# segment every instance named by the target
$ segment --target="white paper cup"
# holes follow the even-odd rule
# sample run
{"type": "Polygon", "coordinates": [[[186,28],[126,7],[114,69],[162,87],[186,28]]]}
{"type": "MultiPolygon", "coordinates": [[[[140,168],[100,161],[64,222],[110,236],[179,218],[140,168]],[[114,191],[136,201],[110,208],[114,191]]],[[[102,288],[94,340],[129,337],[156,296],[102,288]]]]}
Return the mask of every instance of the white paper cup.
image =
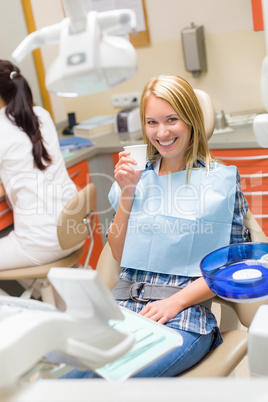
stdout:
{"type": "Polygon", "coordinates": [[[134,170],[144,170],[146,165],[146,158],[147,144],[138,144],[140,145],[125,146],[123,147],[125,151],[131,152],[129,156],[137,161],[137,165],[129,164],[134,170]]]}

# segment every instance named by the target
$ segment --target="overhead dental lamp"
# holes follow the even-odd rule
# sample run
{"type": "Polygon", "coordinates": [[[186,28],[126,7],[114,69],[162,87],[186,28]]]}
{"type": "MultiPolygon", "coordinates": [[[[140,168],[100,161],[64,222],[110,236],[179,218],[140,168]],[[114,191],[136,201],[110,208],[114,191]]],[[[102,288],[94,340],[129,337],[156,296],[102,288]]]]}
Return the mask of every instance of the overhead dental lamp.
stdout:
{"type": "Polygon", "coordinates": [[[66,17],[60,23],[45,27],[28,35],[12,53],[12,59],[19,64],[30,52],[43,45],[59,43],[59,55],[52,63],[46,73],[46,86],[49,91],[54,92],[61,96],[79,96],[92,94],[106,90],[130,78],[137,70],[137,59],[135,50],[130,41],[122,37],[109,34],[118,29],[135,34],[136,26],[136,15],[131,9],[114,10],[102,12],[91,11],[86,12],[83,0],[63,0],[66,17]]]}

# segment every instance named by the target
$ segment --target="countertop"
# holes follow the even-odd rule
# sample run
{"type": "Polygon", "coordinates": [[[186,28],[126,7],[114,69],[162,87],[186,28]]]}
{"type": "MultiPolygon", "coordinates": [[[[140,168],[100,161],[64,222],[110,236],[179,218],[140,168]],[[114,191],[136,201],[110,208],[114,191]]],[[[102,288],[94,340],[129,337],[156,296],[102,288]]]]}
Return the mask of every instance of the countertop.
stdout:
{"type": "MultiPolygon", "coordinates": [[[[97,155],[118,153],[123,150],[123,146],[142,142],[142,136],[141,132],[131,133],[133,134],[123,133],[114,133],[99,136],[91,139],[94,143],[94,145],[90,147],[84,148],[73,152],[70,156],[66,155],[65,160],[67,168],[76,164],[84,160],[89,160],[97,155]]],[[[231,131],[226,130],[220,133],[215,131],[209,142],[210,149],[237,149],[260,148],[255,138],[252,124],[245,124],[247,125],[233,126],[231,131]]],[[[66,136],[59,135],[62,138],[66,138],[66,136]]]]}
{"type": "Polygon", "coordinates": [[[209,145],[210,149],[241,149],[256,148],[260,148],[255,137],[253,129],[253,124],[246,124],[244,125],[239,125],[230,127],[230,130],[234,130],[227,132],[219,132],[219,133],[215,130],[212,136],[209,141],[209,145]]]}

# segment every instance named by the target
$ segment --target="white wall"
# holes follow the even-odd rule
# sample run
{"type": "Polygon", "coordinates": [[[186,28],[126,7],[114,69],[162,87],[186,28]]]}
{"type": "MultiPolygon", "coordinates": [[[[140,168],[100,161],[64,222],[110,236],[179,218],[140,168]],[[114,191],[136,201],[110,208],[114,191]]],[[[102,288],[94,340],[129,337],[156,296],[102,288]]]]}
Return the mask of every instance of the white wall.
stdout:
{"type": "MultiPolygon", "coordinates": [[[[60,0],[31,0],[32,9],[37,30],[45,26],[52,25],[61,21],[64,17],[62,5],[60,0]]],[[[67,116],[64,104],[63,99],[52,93],[50,93],[50,99],[53,112],[55,124],[66,120],[67,116]]],[[[58,45],[41,46],[41,53],[44,66],[45,70],[49,68],[50,63],[55,59],[58,53],[58,45]]]]}
{"type": "MultiPolygon", "coordinates": [[[[165,73],[172,73],[180,75],[187,79],[194,87],[206,90],[211,96],[216,109],[223,109],[227,112],[243,111],[262,108],[259,84],[261,65],[265,53],[264,32],[254,32],[252,19],[251,0],[146,0],[147,16],[151,41],[150,45],[137,48],[138,61],[139,65],[136,75],[124,83],[106,92],[86,97],[61,99],[51,96],[56,123],[65,120],[68,112],[76,112],[78,121],[84,120],[97,114],[110,113],[116,112],[111,103],[111,94],[123,92],[141,91],[145,83],[153,76],[165,73]],[[197,25],[204,25],[207,55],[208,71],[196,79],[185,70],[180,35],[183,28],[189,26],[192,21],[197,25]]],[[[37,28],[60,21],[63,16],[61,0],[31,0],[37,28]]],[[[42,47],[42,54],[46,68],[56,54],[56,46],[42,47]]],[[[10,3],[5,0],[0,0],[0,4],[3,2],[10,3]]]]}
{"type": "Polygon", "coordinates": [[[128,81],[104,93],[81,98],[64,100],[67,112],[75,111],[78,115],[78,120],[82,120],[100,113],[112,113],[116,111],[111,104],[111,94],[121,92],[141,91],[145,83],[153,76],[165,73],[172,73],[180,75],[187,79],[196,88],[200,88],[207,91],[211,95],[215,109],[223,109],[227,112],[236,112],[263,108],[259,85],[261,66],[265,52],[264,31],[254,32],[253,27],[251,0],[146,0],[147,16],[151,41],[151,45],[137,48],[139,65],[137,74],[128,81]],[[204,25],[207,55],[208,71],[196,79],[185,70],[180,35],[183,28],[190,26],[192,21],[197,25],[204,25]]]}
{"type": "MultiPolygon", "coordinates": [[[[0,46],[0,58],[12,61],[11,58],[11,54],[28,33],[24,17],[23,8],[22,10],[21,0],[14,0],[8,1],[4,0],[0,0],[0,39],[1,37],[0,46]]],[[[35,66],[32,55],[29,55],[19,66],[21,71],[28,81],[32,90],[35,103],[42,106],[42,101],[35,66]]]]}

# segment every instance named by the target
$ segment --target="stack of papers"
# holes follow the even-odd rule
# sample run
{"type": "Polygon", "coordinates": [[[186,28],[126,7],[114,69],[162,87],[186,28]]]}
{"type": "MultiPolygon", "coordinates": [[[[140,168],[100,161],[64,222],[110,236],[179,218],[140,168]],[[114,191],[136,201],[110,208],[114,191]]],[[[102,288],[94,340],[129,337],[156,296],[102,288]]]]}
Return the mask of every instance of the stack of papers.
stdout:
{"type": "Polygon", "coordinates": [[[115,119],[114,115],[100,115],[84,121],[77,125],[73,128],[75,136],[78,136],[88,138],[93,138],[97,136],[103,135],[111,133],[115,131],[115,119]]]}
{"type": "Polygon", "coordinates": [[[80,137],[70,137],[72,138],[67,138],[61,139],[59,140],[61,152],[63,156],[64,157],[69,156],[72,152],[72,151],[86,147],[93,146],[94,144],[93,142],[87,139],[80,137]]]}
{"type": "Polygon", "coordinates": [[[108,364],[101,368],[95,370],[99,375],[110,381],[125,380],[164,355],[176,348],[181,346],[183,342],[181,335],[174,330],[166,326],[144,317],[127,309],[120,307],[125,318],[123,321],[115,321],[111,322],[111,326],[122,332],[132,332],[135,336],[135,343],[128,353],[113,362],[108,364]]]}

